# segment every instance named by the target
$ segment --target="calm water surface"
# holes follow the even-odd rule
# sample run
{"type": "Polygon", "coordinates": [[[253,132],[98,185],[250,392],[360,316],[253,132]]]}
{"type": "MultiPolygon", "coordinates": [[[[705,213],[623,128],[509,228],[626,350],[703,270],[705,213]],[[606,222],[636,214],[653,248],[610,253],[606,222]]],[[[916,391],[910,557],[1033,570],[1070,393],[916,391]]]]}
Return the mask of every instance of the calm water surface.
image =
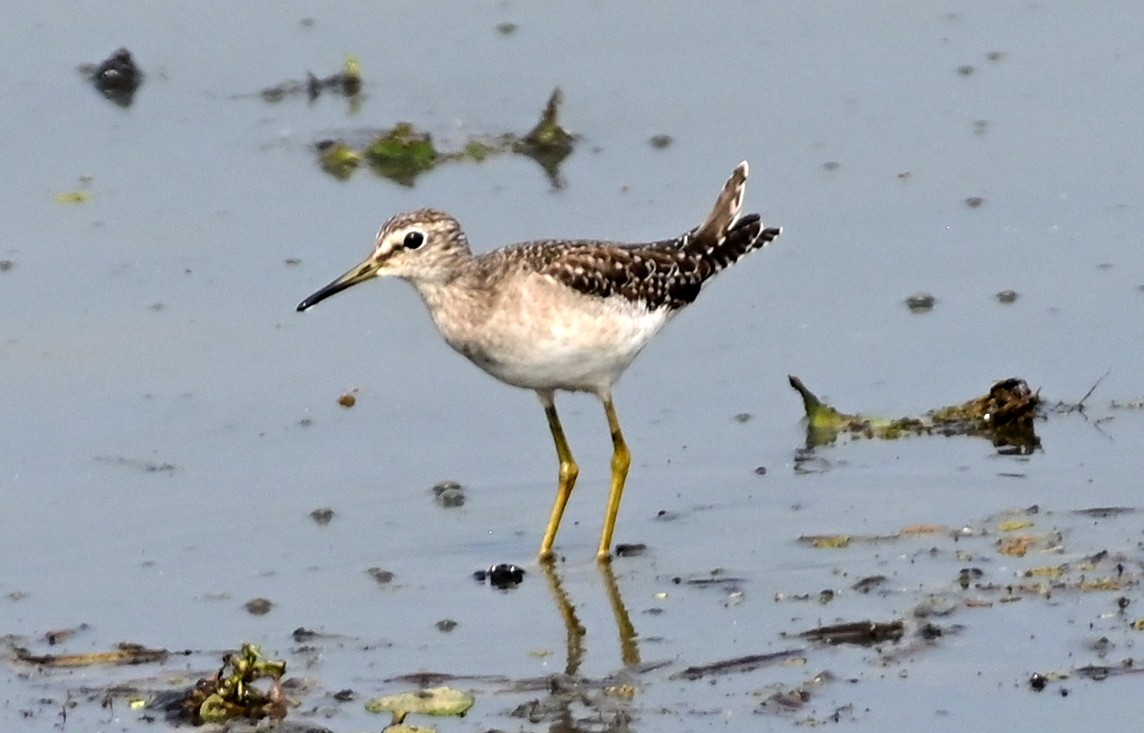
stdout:
{"type": "Polygon", "coordinates": [[[108,9],[24,3],[0,27],[5,49],[0,259],[13,265],[0,273],[0,634],[45,653],[44,632],[87,624],[64,651],[100,651],[124,640],[200,653],[162,669],[54,672],[4,665],[0,728],[47,730],[70,690],[80,702],[68,721],[87,729],[144,730],[137,712],[90,703],[80,689],[126,679],[161,688],[172,671],[213,672],[220,651],[253,640],[319,686],[303,707],[336,731],[382,727],[356,703],[337,704],[321,693],[351,687],[363,698],[409,687],[390,678],[423,670],[465,675],[479,702],[467,721],[441,721],[440,730],[549,728],[508,716],[516,704],[545,695],[503,682],[566,672],[597,681],[619,671],[639,690],[632,700],[605,696],[566,712],[571,729],[604,730],[630,718],[633,730],[782,729],[835,716],[869,730],[1114,729],[1136,720],[1129,678],[1057,681],[1038,696],[1026,679],[1134,656],[1137,591],[1063,592],[1002,603],[1003,590],[960,591],[955,579],[968,566],[1002,589],[1034,569],[1111,553],[1088,574],[1141,573],[1139,515],[1094,518],[1072,510],[1138,504],[1142,415],[1109,404],[1141,399],[1144,348],[1140,110],[1144,85],[1143,13],[1133,4],[993,7],[961,3],[472,4],[351,2],[334,12],[304,4],[138,4],[108,9]],[[699,223],[735,163],[752,162],[746,206],[786,229],[778,243],[721,276],[634,364],[615,395],[635,460],[616,540],[647,543],[647,555],[615,562],[614,582],[593,564],[611,448],[598,404],[574,395],[559,404],[583,474],[560,537],[559,593],[532,562],[554,490],[556,463],[536,398],[496,383],[443,346],[412,290],[395,281],[362,286],[301,317],[294,304],[365,255],[378,224],[397,210],[434,205],[459,217],[478,251],[534,236],[664,238],[699,223]],[[974,397],[998,377],[1023,376],[1050,401],[1077,401],[1106,372],[1084,415],[1053,416],[1041,426],[1043,450],[1029,457],[1001,456],[983,440],[937,439],[850,443],[820,451],[811,473],[795,472],[802,409],[785,376],[793,373],[843,409],[898,417],[974,397]],[[473,135],[528,130],[554,85],[565,89],[564,124],[582,137],[556,191],[536,163],[516,156],[439,168],[407,189],[362,171],[339,183],[316,167],[313,142],[412,121],[448,148],[473,135]],[[338,69],[348,53],[359,56],[367,84],[358,109],[338,97],[263,102],[260,88],[338,69]],[[124,44],[148,73],[132,108],[116,108],[86,86],[76,69],[124,44]],[[822,623],[906,618],[909,639],[875,648],[818,647],[789,636],[822,623]],[[799,647],[798,661],[696,682],[674,676],[687,666],[799,647]],[[1019,558],[997,552],[1006,511],[1033,507],[1034,551],[1019,558]],[[889,535],[921,523],[949,530],[828,550],[798,542],[803,534],[889,535]],[[474,584],[468,574],[495,561],[525,565],[526,583],[507,594],[474,584]],[[932,595],[949,602],[940,641],[918,642],[914,609],[932,595]],[[800,708],[777,713],[767,696],[804,685],[824,671],[834,676],[800,708]],[[455,511],[435,506],[430,488],[445,478],[463,482],[468,503],[455,511]],[[901,302],[918,290],[937,297],[931,314],[912,315],[901,302]],[[304,655],[289,635],[300,625],[326,634],[304,655]],[[569,651],[565,597],[587,634],[569,651]],[[860,594],[849,587],[872,573],[888,577],[878,593],[860,594]],[[262,595],[276,604],[266,617],[247,615],[242,603],[262,595]],[[734,583],[689,586],[718,569],[734,583]],[[319,506],[337,512],[326,528],[308,517],[319,506]],[[381,588],[366,573],[373,566],[395,573],[381,588]],[[88,202],[62,205],[55,196],[80,189],[88,202]],[[336,398],[353,389],[358,405],[342,409],[336,398]],[[1102,658],[1091,647],[1102,635],[1113,645],[1102,658]],[[647,142],[658,133],[674,139],[663,151],[647,142]],[[1010,306],[993,297],[1008,288],[1020,295],[1010,306]]]}

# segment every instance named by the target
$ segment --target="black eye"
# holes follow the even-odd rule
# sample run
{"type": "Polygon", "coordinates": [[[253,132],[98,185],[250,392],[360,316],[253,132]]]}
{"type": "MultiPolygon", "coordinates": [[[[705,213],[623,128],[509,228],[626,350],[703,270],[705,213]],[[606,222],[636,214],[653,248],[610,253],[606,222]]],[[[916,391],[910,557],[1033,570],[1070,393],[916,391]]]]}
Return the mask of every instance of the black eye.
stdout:
{"type": "Polygon", "coordinates": [[[413,230],[406,234],[403,241],[403,245],[406,249],[415,250],[422,246],[425,240],[425,236],[424,233],[418,230],[413,230]]]}

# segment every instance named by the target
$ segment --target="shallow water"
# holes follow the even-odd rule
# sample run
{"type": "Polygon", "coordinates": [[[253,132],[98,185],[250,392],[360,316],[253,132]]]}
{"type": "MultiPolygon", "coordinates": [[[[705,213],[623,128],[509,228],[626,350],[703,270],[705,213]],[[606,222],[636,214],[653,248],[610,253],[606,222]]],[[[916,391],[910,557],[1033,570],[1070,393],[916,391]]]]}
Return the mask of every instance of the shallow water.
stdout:
{"type": "Polygon", "coordinates": [[[1103,635],[1114,645],[1103,664],[1134,656],[1137,591],[1060,593],[1001,603],[999,593],[958,589],[959,570],[979,566],[985,583],[1017,583],[1026,569],[1113,553],[1088,573],[1140,575],[1139,514],[1093,519],[1070,510],[1137,504],[1142,414],[1108,405],[1141,398],[1140,128],[1142,44],[1136,8],[729,3],[694,5],[364,4],[317,12],[304,4],[222,7],[145,5],[116,12],[29,5],[0,31],[11,56],[4,79],[4,178],[0,329],[0,440],[0,632],[43,653],[42,633],[87,623],[65,650],[94,652],[124,641],[200,652],[167,668],[62,673],[3,666],[2,728],[43,731],[71,690],[70,723],[142,730],[139,712],[90,703],[79,688],[217,669],[219,652],[253,640],[319,686],[302,708],[336,731],[382,727],[360,707],[321,696],[349,686],[365,698],[411,686],[386,680],[420,670],[478,676],[455,683],[479,695],[469,721],[440,721],[440,730],[528,726],[508,711],[543,694],[504,682],[568,671],[596,681],[623,669],[639,691],[631,701],[606,696],[568,712],[570,728],[600,731],[631,717],[634,730],[779,729],[836,715],[866,729],[1111,728],[1135,719],[1132,678],[1070,679],[1031,693],[1026,678],[1103,662],[1087,645],[1103,635]],[[601,409],[590,397],[562,397],[559,407],[583,473],[559,538],[559,581],[587,634],[570,658],[560,598],[532,560],[551,502],[557,466],[535,397],[495,383],[447,350],[410,289],[393,282],[364,285],[300,316],[295,304],[366,254],[377,224],[396,211],[431,204],[459,217],[477,249],[542,236],[665,238],[696,224],[739,159],[753,164],[746,205],[786,231],[774,245],[724,274],[637,359],[615,394],[634,460],[616,541],[647,543],[647,555],[615,561],[615,589],[651,671],[633,669],[608,579],[593,564],[611,450],[601,409]],[[1083,415],[1054,415],[1039,427],[1044,449],[1030,457],[1001,456],[983,440],[935,439],[848,443],[819,451],[811,473],[795,472],[802,409],[785,376],[795,374],[842,409],[898,416],[970,398],[998,377],[1023,376],[1050,401],[1076,402],[1107,371],[1083,415]],[[321,174],[310,146],[317,140],[412,120],[446,146],[474,133],[526,132],[554,85],[566,91],[562,122],[582,137],[555,191],[535,162],[517,156],[439,168],[406,189],[360,170],[345,183],[321,174]],[[788,636],[827,622],[905,618],[932,593],[951,598],[950,633],[931,645],[822,648],[788,636]],[[260,100],[261,87],[337,70],[347,53],[359,56],[367,84],[358,111],[339,98],[260,100]],[[126,44],[149,75],[129,110],[103,101],[74,69],[126,44]],[[1063,532],[1021,559],[997,553],[998,514],[1035,505],[1034,532],[1063,532]],[[890,534],[921,523],[990,531],[957,542],[949,532],[822,550],[797,541],[803,534],[890,534]],[[689,665],[794,648],[806,659],[702,681],[672,678],[689,665]],[[495,561],[525,565],[526,582],[507,594],[475,584],[468,574],[495,561]],[[797,687],[824,670],[836,677],[793,711],[758,707],[778,686],[797,687]],[[447,478],[466,486],[463,509],[438,508],[429,488],[447,478]],[[902,301],[919,290],[938,298],[932,313],[913,315],[902,301]],[[887,575],[884,592],[857,594],[849,586],[867,574],[887,575]],[[289,636],[300,625],[324,633],[305,654],[289,636]],[[741,581],[712,587],[673,582],[708,577],[714,568],[741,581]],[[275,602],[269,615],[253,618],[241,606],[258,595],[275,602]],[[62,205],[53,196],[83,187],[87,203],[62,205]],[[331,506],[332,524],[319,528],[308,513],[331,506]],[[371,566],[395,573],[386,587],[367,576],[371,566]],[[358,390],[353,410],[336,404],[346,390],[358,390]],[[647,143],[654,133],[674,138],[664,151],[647,143]],[[994,299],[1005,288],[1020,293],[1012,306],[994,299]]]}

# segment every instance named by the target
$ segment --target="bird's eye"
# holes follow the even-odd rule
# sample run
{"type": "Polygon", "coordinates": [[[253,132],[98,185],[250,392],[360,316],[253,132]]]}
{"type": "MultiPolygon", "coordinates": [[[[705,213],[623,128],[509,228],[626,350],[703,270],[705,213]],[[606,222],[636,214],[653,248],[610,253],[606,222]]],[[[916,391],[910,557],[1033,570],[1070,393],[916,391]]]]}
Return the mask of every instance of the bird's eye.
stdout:
{"type": "Polygon", "coordinates": [[[425,236],[423,232],[419,230],[412,230],[406,234],[403,241],[403,245],[406,249],[415,250],[421,247],[425,241],[425,236]]]}

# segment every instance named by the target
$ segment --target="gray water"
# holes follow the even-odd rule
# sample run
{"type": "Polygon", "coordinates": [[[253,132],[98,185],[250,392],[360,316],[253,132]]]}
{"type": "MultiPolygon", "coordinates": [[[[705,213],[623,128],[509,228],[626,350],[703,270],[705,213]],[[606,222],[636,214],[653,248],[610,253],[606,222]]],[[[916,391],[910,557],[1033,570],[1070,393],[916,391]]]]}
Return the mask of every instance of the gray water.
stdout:
{"type": "Polygon", "coordinates": [[[0,257],[13,265],[0,273],[0,633],[45,654],[44,632],[87,624],[63,651],[102,651],[123,640],[198,653],[158,669],[51,671],[6,664],[0,716],[4,730],[47,730],[70,691],[78,702],[67,723],[86,729],[145,730],[140,714],[121,703],[108,712],[79,690],[125,679],[163,688],[172,672],[211,673],[222,651],[251,640],[317,684],[302,708],[336,731],[381,728],[383,721],[323,695],[350,686],[363,698],[411,687],[388,679],[422,670],[463,675],[479,703],[465,721],[438,720],[440,730],[549,729],[508,715],[518,703],[544,694],[517,690],[511,681],[569,671],[594,681],[626,668],[637,696],[570,713],[571,729],[702,730],[784,729],[835,715],[867,730],[1111,729],[1137,720],[1131,676],[1096,682],[1072,676],[1037,695],[1027,678],[1135,656],[1138,591],[1057,593],[1001,603],[1004,592],[959,590],[957,572],[972,565],[1003,587],[1030,569],[1111,552],[1089,575],[1140,574],[1140,516],[1086,517],[1073,509],[1137,505],[1142,415],[1110,404],[1141,399],[1144,260],[1139,256],[1143,15],[1135,5],[664,3],[351,3],[333,11],[304,4],[129,4],[108,8],[22,3],[0,26],[5,62],[0,257]],[[443,207],[464,223],[476,250],[548,235],[655,240],[698,224],[736,162],[752,164],[746,207],[786,230],[776,244],[727,271],[643,353],[618,387],[615,400],[635,459],[615,539],[649,546],[645,556],[615,561],[616,590],[634,628],[641,662],[667,665],[642,673],[626,656],[606,577],[594,565],[611,446],[600,407],[588,396],[562,397],[560,407],[582,474],[559,538],[559,580],[587,633],[570,663],[559,599],[533,560],[554,493],[556,461],[536,398],[495,382],[448,351],[410,289],[394,281],[361,286],[301,316],[298,300],[360,260],[384,218],[411,207],[443,207]],[[819,450],[811,472],[794,471],[802,409],[785,376],[795,374],[842,409],[896,417],[971,398],[999,377],[1022,376],[1050,402],[1078,401],[1106,371],[1084,414],[1054,415],[1038,427],[1044,449],[1028,457],[1003,456],[981,439],[857,441],[819,450]],[[312,144],[410,120],[447,148],[474,136],[527,131],[554,86],[565,90],[562,122],[581,137],[556,190],[537,164],[519,155],[439,168],[405,188],[361,170],[342,183],[317,168],[312,144]],[[930,646],[820,647],[786,636],[829,622],[906,618],[931,593],[953,600],[945,637],[930,646]],[[257,91],[285,80],[336,72],[348,54],[359,56],[366,84],[359,108],[336,96],[266,103],[257,91]],[[126,45],[148,75],[129,109],[104,101],[75,70],[126,45]],[[690,665],[796,647],[804,660],[698,682],[672,677],[690,665]],[[1034,506],[1035,550],[1021,559],[997,553],[1001,513],[1034,506]],[[913,524],[942,524],[948,531],[824,550],[797,541],[802,534],[893,534],[913,524]],[[797,687],[824,670],[836,677],[793,712],[758,707],[774,690],[797,687]],[[497,561],[525,566],[525,584],[506,594],[476,584],[468,574],[497,561]],[[466,486],[463,509],[437,507],[429,488],[447,478],[466,486]],[[912,315],[902,300],[920,290],[938,298],[932,313],[912,315]],[[308,656],[289,637],[300,625],[324,633],[308,656]],[[714,568],[741,581],[712,588],[672,582],[707,577],[714,568]],[[888,576],[882,593],[858,594],[850,584],[871,573],[888,576]],[[276,604],[266,617],[249,616],[242,603],[262,595],[276,604]],[[319,506],[337,513],[325,528],[308,517],[319,506]],[[383,588],[365,573],[372,566],[395,573],[383,588]],[[1102,635],[1114,646],[1103,660],[1089,646],[1102,635]],[[55,196],[82,189],[90,200],[60,204],[55,196]],[[345,410],[336,398],[353,389],[358,404],[345,410]],[[656,133],[673,137],[663,151],[648,144],[656,133]],[[1020,295],[1010,306],[993,297],[1008,288],[1020,295]]]}

